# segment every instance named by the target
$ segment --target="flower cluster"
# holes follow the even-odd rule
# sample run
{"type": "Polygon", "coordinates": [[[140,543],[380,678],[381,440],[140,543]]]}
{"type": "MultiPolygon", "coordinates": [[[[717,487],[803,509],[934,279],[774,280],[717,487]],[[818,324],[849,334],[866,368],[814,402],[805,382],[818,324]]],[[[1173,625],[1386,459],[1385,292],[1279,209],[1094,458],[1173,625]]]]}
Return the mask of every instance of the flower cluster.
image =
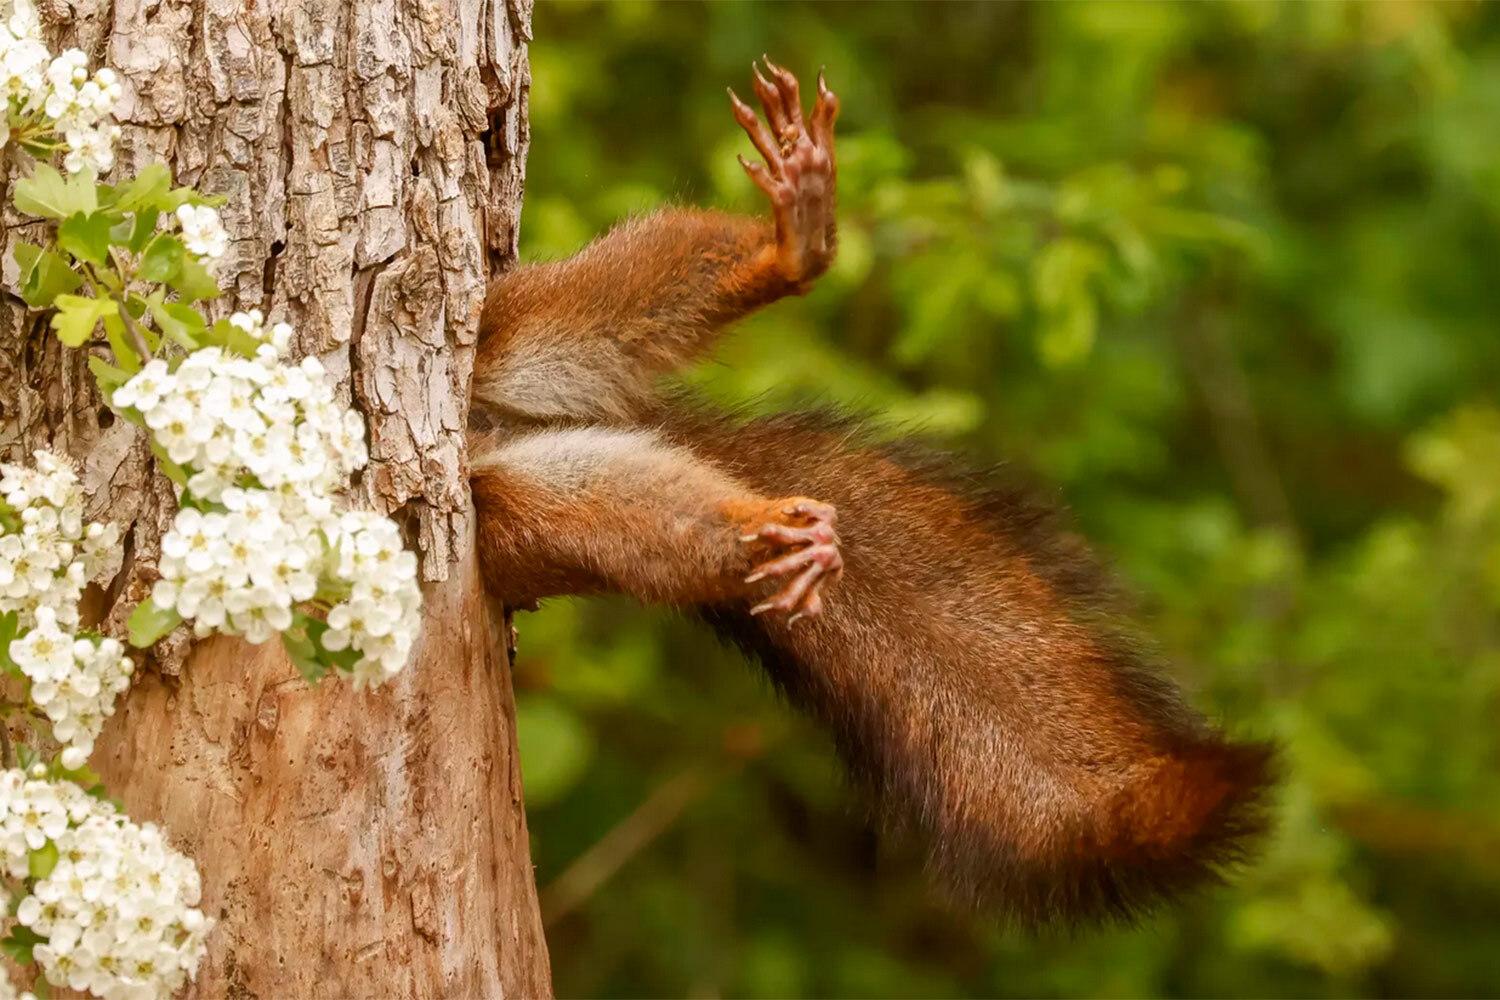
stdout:
{"type": "Polygon", "coordinates": [[[122,91],[113,69],[102,68],[90,78],[87,68],[87,56],[79,49],[68,49],[53,61],[45,74],[49,89],[43,105],[44,113],[53,120],[55,129],[65,137],[69,148],[64,158],[64,167],[73,174],[89,168],[98,174],[107,171],[114,165],[114,146],[120,135],[120,127],[106,121],[122,91]]]}
{"type": "Polygon", "coordinates": [[[47,714],[55,739],[68,745],[60,757],[64,766],[72,770],[83,766],[106,719],[113,714],[117,697],[128,689],[135,664],[125,655],[122,644],[113,638],[81,638],[59,630],[53,609],[45,607],[36,611],[36,624],[26,635],[12,642],[8,653],[31,683],[29,700],[47,714]]]}
{"type": "Polygon", "coordinates": [[[403,667],[418,631],[420,600],[415,557],[404,550],[398,528],[388,518],[368,513],[335,514],[333,497],[367,461],[362,422],[356,413],[339,405],[315,357],[291,365],[280,360],[293,332],[284,322],[268,327],[256,311],[233,314],[228,324],[255,344],[252,358],[215,346],[194,351],[174,369],[155,359],[113,392],[112,406],[137,413],[168,457],[183,468],[195,506],[181,510],[162,543],[161,578],[153,589],[152,603],[194,621],[195,632],[239,635],[256,644],[292,627],[298,607],[316,599],[328,611],[320,648],[330,654],[346,654],[341,661],[359,686],[384,682],[403,667]]]}
{"type": "Polygon", "coordinates": [[[332,607],[327,616],[328,631],[321,637],[324,647],[335,652],[351,648],[362,655],[352,670],[355,688],[383,683],[404,667],[420,623],[420,593],[416,581],[417,562],[414,554],[404,549],[400,533],[391,519],[368,512],[357,511],[342,514],[332,535],[330,573],[349,590],[348,598],[332,607]]]}
{"type": "MultiPolygon", "coordinates": [[[[137,411],[171,460],[195,471],[187,486],[197,498],[214,501],[248,474],[262,488],[307,497],[327,496],[368,460],[359,415],[338,405],[319,361],[309,356],[296,366],[281,363],[275,346],[265,343],[251,359],[212,346],[191,353],[173,372],[161,358],[152,361],[113,393],[112,405],[137,411]]],[[[255,326],[250,314],[236,314],[231,324],[255,326]]]]}
{"type": "MultiPolygon", "coordinates": [[[[160,543],[160,579],[127,622],[132,644],[144,648],[189,618],[198,636],[221,632],[261,643],[280,633],[290,658],[311,679],[337,668],[361,687],[383,683],[404,666],[418,632],[421,600],[415,556],[404,550],[396,523],[373,513],[340,513],[335,499],[368,460],[362,420],[338,400],[317,359],[286,362],[294,331],[251,310],[211,323],[197,303],[215,294],[212,263],[228,251],[229,238],[214,202],[188,187],[173,187],[170,169],[157,163],[114,185],[90,176],[112,169],[119,129],[108,122],[123,89],[109,68],[90,73],[85,53],[73,48],[54,58],[44,43],[34,0],[0,0],[0,141],[37,158],[31,173],[10,186],[10,203],[22,214],[56,224],[50,245],[18,244],[19,294],[29,306],[53,311],[49,324],[64,347],[87,349],[102,323],[111,351],[87,357],[100,390],[124,419],[146,427],[162,470],[181,487],[177,517],[160,543]]],[[[198,870],[151,825],[137,825],[110,805],[85,762],[135,669],[119,641],[80,629],[79,602],[86,584],[117,567],[119,534],[112,526],[85,523],[75,470],[47,453],[38,453],[34,468],[0,465],[0,662],[18,698],[0,701],[0,726],[15,712],[30,723],[45,718],[64,750],[44,764],[32,746],[2,747],[28,770],[0,770],[0,873],[10,897],[4,952],[21,965],[36,964],[48,983],[113,999],[170,996],[195,975],[212,922],[200,911],[198,870]]],[[[0,1000],[18,995],[0,969],[0,1000]]]]}
{"type": "Polygon", "coordinates": [[[0,516],[11,521],[0,542],[0,613],[15,612],[17,634],[5,652],[30,683],[29,699],[49,717],[54,737],[66,746],[63,756],[66,767],[79,767],[84,763],[105,720],[113,713],[116,697],[129,686],[133,665],[116,639],[77,637],[79,599],[87,582],[114,568],[119,532],[113,525],[83,524],[81,494],[73,469],[55,455],[38,450],[34,468],[0,464],[0,516]]]}
{"type": "Polygon", "coordinates": [[[28,0],[18,0],[13,6],[11,16],[0,25],[0,69],[4,75],[0,79],[6,100],[20,98],[24,104],[43,88],[51,55],[41,37],[41,25],[35,6],[28,0]]]}
{"type": "Polygon", "coordinates": [[[301,525],[287,518],[275,495],[263,490],[230,488],[220,495],[227,512],[203,512],[190,508],[180,511],[163,542],[159,570],[162,576],[153,589],[153,603],[192,619],[200,636],[213,632],[242,636],[252,643],[262,643],[292,625],[294,605],[312,599],[318,590],[318,572],[323,559],[322,535],[316,518],[306,518],[301,525]]]}
{"type": "Polygon", "coordinates": [[[0,614],[16,610],[22,629],[33,625],[38,608],[50,607],[64,627],[76,627],[78,601],[86,584],[114,568],[120,534],[115,526],[83,522],[83,497],[74,471],[68,463],[45,451],[34,452],[34,468],[0,463],[0,523],[5,530],[0,536],[0,614]]]}
{"type": "Polygon", "coordinates": [[[183,237],[184,246],[191,252],[201,257],[216,259],[223,256],[228,246],[228,236],[217,210],[211,206],[186,204],[178,208],[176,214],[183,237]]]}
{"type": "Polygon", "coordinates": [[[171,995],[193,976],[205,952],[205,938],[213,922],[198,909],[201,882],[192,861],[171,848],[155,825],[133,823],[108,803],[90,796],[72,782],[31,779],[17,769],[0,772],[0,859],[13,879],[34,879],[15,911],[17,922],[44,940],[34,946],[33,955],[50,983],[112,999],[171,995]],[[55,865],[38,875],[37,858],[51,843],[55,865]]]}
{"type": "MultiPolygon", "coordinates": [[[[11,16],[0,28],[0,88],[8,106],[17,109],[28,139],[42,138],[48,132],[63,136],[67,144],[64,166],[75,173],[88,169],[101,173],[113,167],[119,128],[107,121],[122,90],[115,72],[105,67],[90,76],[85,52],[69,48],[54,59],[41,38],[41,26],[33,0],[15,0],[11,16]]],[[[10,139],[11,121],[8,115],[0,123],[0,144],[10,139]]]]}

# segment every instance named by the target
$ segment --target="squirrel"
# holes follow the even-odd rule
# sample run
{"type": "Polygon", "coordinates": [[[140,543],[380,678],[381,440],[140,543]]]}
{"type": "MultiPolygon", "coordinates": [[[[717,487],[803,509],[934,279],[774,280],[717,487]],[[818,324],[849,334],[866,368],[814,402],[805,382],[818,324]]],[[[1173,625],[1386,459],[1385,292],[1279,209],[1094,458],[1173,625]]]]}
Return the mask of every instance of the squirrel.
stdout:
{"type": "Polygon", "coordinates": [[[471,431],[469,462],[481,575],[491,597],[514,609],[553,595],[617,592],[687,610],[764,664],[775,687],[829,730],[851,776],[889,826],[919,835],[936,879],[964,902],[988,906],[1029,926],[1128,918],[1223,874],[1267,825],[1265,801],[1274,779],[1273,751],[1264,743],[1231,741],[1188,706],[1120,619],[1113,588],[1082,543],[1047,510],[995,479],[913,446],[883,443],[858,420],[824,412],[750,420],[710,413],[661,393],[658,378],[704,354],[727,324],[785,296],[804,294],[832,262],[836,250],[834,125],[841,105],[820,72],[813,107],[805,119],[797,78],[767,58],[751,78],[765,121],[730,90],[730,108],[764,162],[739,161],[771,204],[770,220],[675,207],[623,223],[568,260],[518,267],[493,282],[482,308],[472,387],[475,414],[491,428],[471,431]]]}

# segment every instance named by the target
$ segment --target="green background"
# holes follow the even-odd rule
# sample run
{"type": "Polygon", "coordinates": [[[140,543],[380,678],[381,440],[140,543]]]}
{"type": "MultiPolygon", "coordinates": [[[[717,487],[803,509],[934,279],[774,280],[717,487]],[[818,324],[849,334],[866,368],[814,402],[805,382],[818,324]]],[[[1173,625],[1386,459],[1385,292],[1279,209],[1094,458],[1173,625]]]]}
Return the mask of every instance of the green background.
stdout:
{"type": "Polygon", "coordinates": [[[1136,928],[1030,940],[941,905],[910,849],[878,840],[841,782],[826,740],[779,703],[756,672],[688,623],[620,601],[560,601],[521,617],[516,675],[528,809],[558,991],[565,996],[1475,995],[1500,993],[1500,415],[1495,389],[1500,357],[1500,8],[1391,3],[712,4],[544,3],[536,9],[531,153],[522,240],[527,259],[567,255],[620,217],[673,201],[763,210],[733,154],[752,151],[729,117],[724,85],[748,94],[748,62],[765,50],[808,79],[820,64],[845,103],[839,140],[842,256],[814,293],[745,322],[690,379],[713,397],[775,407],[814,397],[888,415],[988,461],[1006,459],[1047,485],[1122,575],[1195,702],[1241,731],[1279,740],[1288,772],[1268,849],[1230,888],[1212,890],[1136,928]]]}

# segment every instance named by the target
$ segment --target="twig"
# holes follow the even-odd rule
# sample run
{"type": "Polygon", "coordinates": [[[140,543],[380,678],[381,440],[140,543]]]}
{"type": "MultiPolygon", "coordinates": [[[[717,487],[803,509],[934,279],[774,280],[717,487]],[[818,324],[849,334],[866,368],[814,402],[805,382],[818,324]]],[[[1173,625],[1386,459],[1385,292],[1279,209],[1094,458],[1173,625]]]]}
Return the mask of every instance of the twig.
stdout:
{"type": "Polygon", "coordinates": [[[137,321],[130,314],[125,302],[118,296],[114,296],[120,315],[137,351],[140,355],[143,363],[152,357],[152,352],[137,321]]]}
{"type": "MultiPolygon", "coordinates": [[[[116,302],[123,321],[134,342],[134,346],[141,356],[143,362],[153,356],[141,327],[130,313],[122,293],[117,292],[112,296],[116,302]]],[[[110,256],[125,285],[129,285],[128,270],[121,264],[117,248],[109,247],[110,256]]]]}
{"type": "MultiPolygon", "coordinates": [[[[111,294],[110,298],[116,303],[118,311],[138,353],[143,361],[152,357],[152,352],[141,328],[129,311],[123,298],[117,294],[111,294]]],[[[92,296],[98,297],[98,286],[90,268],[84,263],[84,268],[88,276],[84,277],[84,283],[92,296]]]]}
{"type": "Polygon", "coordinates": [[[635,810],[580,856],[540,894],[544,926],[550,926],[561,920],[585,902],[628,861],[674,824],[688,806],[710,787],[708,771],[696,766],[687,769],[662,784],[635,810]]]}
{"type": "Polygon", "coordinates": [[[1209,418],[1210,432],[1216,442],[1236,493],[1252,519],[1261,524],[1275,526],[1285,532],[1295,543],[1301,534],[1286,488],[1265,437],[1246,374],[1233,347],[1219,324],[1209,315],[1209,304],[1198,300],[1186,312],[1182,326],[1183,355],[1209,418]]]}

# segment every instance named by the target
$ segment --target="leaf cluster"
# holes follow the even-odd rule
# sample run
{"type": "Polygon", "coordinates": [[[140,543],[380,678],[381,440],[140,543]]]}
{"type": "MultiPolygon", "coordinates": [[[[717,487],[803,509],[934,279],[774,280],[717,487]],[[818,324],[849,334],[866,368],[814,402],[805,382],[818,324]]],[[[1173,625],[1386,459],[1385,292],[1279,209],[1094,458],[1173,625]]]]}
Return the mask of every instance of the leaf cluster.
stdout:
{"type": "Polygon", "coordinates": [[[214,203],[189,187],[172,187],[170,171],[163,163],[151,164],[120,185],[99,184],[88,172],[65,176],[47,163],[35,163],[29,176],[15,183],[11,201],[20,212],[55,223],[55,243],[46,247],[20,241],[15,248],[21,297],[33,308],[54,310],[49,323],[65,347],[84,347],[102,327],[114,362],[90,361],[106,390],[121,383],[153,356],[165,341],[189,350],[203,345],[209,324],[192,304],[218,295],[217,281],[198,257],[188,251],[180,237],[161,225],[182,206],[214,203]]]}

